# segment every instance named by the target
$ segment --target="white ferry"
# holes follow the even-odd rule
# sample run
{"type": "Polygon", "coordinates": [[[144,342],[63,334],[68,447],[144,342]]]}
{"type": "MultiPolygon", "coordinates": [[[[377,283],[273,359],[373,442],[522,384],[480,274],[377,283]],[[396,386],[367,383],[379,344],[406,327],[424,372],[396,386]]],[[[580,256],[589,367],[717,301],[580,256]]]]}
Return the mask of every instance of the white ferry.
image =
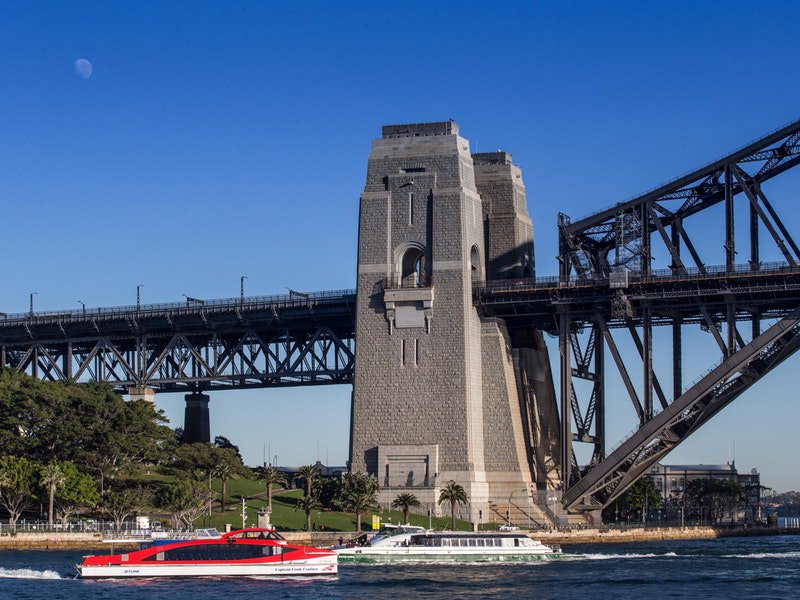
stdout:
{"type": "Polygon", "coordinates": [[[344,546],[340,545],[334,548],[341,562],[368,563],[403,561],[452,561],[475,562],[498,561],[524,561],[554,558],[560,555],[560,549],[547,546],[538,541],[533,540],[523,533],[433,531],[411,526],[402,526],[394,533],[387,535],[377,535],[364,545],[344,546]]]}

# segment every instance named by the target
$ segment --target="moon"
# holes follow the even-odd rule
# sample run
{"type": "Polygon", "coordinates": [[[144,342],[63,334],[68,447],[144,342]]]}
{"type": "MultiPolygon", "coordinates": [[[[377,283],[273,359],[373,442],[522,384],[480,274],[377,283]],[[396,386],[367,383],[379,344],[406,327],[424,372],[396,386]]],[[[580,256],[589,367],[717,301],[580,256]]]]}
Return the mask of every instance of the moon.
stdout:
{"type": "Polygon", "coordinates": [[[92,63],[88,60],[84,58],[80,58],[74,61],[74,68],[76,72],[81,78],[88,79],[92,75],[93,69],[92,63]]]}

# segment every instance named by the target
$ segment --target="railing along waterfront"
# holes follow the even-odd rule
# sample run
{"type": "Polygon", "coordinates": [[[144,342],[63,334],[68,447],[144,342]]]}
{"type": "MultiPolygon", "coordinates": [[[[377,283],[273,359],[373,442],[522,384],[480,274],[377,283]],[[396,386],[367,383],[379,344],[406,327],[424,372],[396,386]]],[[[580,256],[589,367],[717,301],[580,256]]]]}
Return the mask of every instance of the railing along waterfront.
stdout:
{"type": "Polygon", "coordinates": [[[165,315],[196,314],[200,312],[207,314],[239,310],[246,311],[317,306],[345,301],[357,293],[352,289],[305,293],[292,292],[288,294],[235,298],[203,300],[195,299],[180,302],[134,305],[67,310],[5,314],[0,312],[0,327],[22,324],[56,322],[71,322],[99,320],[117,320],[131,317],[142,318],[157,317],[165,315]]]}

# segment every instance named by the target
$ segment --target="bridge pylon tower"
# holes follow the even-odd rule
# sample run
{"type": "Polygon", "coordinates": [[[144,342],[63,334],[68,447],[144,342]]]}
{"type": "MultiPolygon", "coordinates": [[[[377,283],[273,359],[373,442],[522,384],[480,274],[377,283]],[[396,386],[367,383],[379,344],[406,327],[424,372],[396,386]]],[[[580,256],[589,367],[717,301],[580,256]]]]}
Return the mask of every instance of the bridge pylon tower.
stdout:
{"type": "Polygon", "coordinates": [[[410,492],[437,513],[439,491],[451,480],[465,487],[468,517],[475,524],[503,511],[513,497],[515,506],[530,507],[532,522],[544,524],[553,518],[537,505],[545,505],[548,483],[558,483],[558,420],[548,360],[541,334],[528,326],[509,331],[502,318],[481,318],[472,303],[472,286],[488,278],[533,277],[533,237],[520,170],[506,152],[472,155],[455,122],[384,126],[381,138],[373,141],[360,208],[356,321],[357,360],[354,381],[350,468],[378,477],[381,505],[389,504],[399,493],[410,492]]]}

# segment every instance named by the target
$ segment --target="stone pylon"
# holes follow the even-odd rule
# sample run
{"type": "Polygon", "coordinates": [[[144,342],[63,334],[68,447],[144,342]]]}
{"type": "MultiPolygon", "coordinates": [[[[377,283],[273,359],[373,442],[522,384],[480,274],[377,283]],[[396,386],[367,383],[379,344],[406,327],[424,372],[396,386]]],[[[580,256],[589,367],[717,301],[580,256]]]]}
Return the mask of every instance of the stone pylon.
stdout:
{"type": "Polygon", "coordinates": [[[438,491],[451,480],[463,486],[469,499],[462,515],[476,523],[520,510],[537,523],[548,520],[537,507],[537,489],[547,488],[548,471],[558,468],[549,457],[537,459],[537,442],[551,423],[542,423],[555,414],[554,405],[542,411],[537,396],[553,386],[542,336],[534,331],[509,331],[501,319],[481,319],[472,303],[472,288],[489,277],[533,277],[533,238],[520,171],[505,152],[473,157],[455,122],[384,126],[382,138],[373,141],[360,208],[356,339],[357,355],[353,398],[350,469],[378,476],[381,504],[387,505],[400,493],[413,492],[428,510],[438,513],[438,491]]]}

